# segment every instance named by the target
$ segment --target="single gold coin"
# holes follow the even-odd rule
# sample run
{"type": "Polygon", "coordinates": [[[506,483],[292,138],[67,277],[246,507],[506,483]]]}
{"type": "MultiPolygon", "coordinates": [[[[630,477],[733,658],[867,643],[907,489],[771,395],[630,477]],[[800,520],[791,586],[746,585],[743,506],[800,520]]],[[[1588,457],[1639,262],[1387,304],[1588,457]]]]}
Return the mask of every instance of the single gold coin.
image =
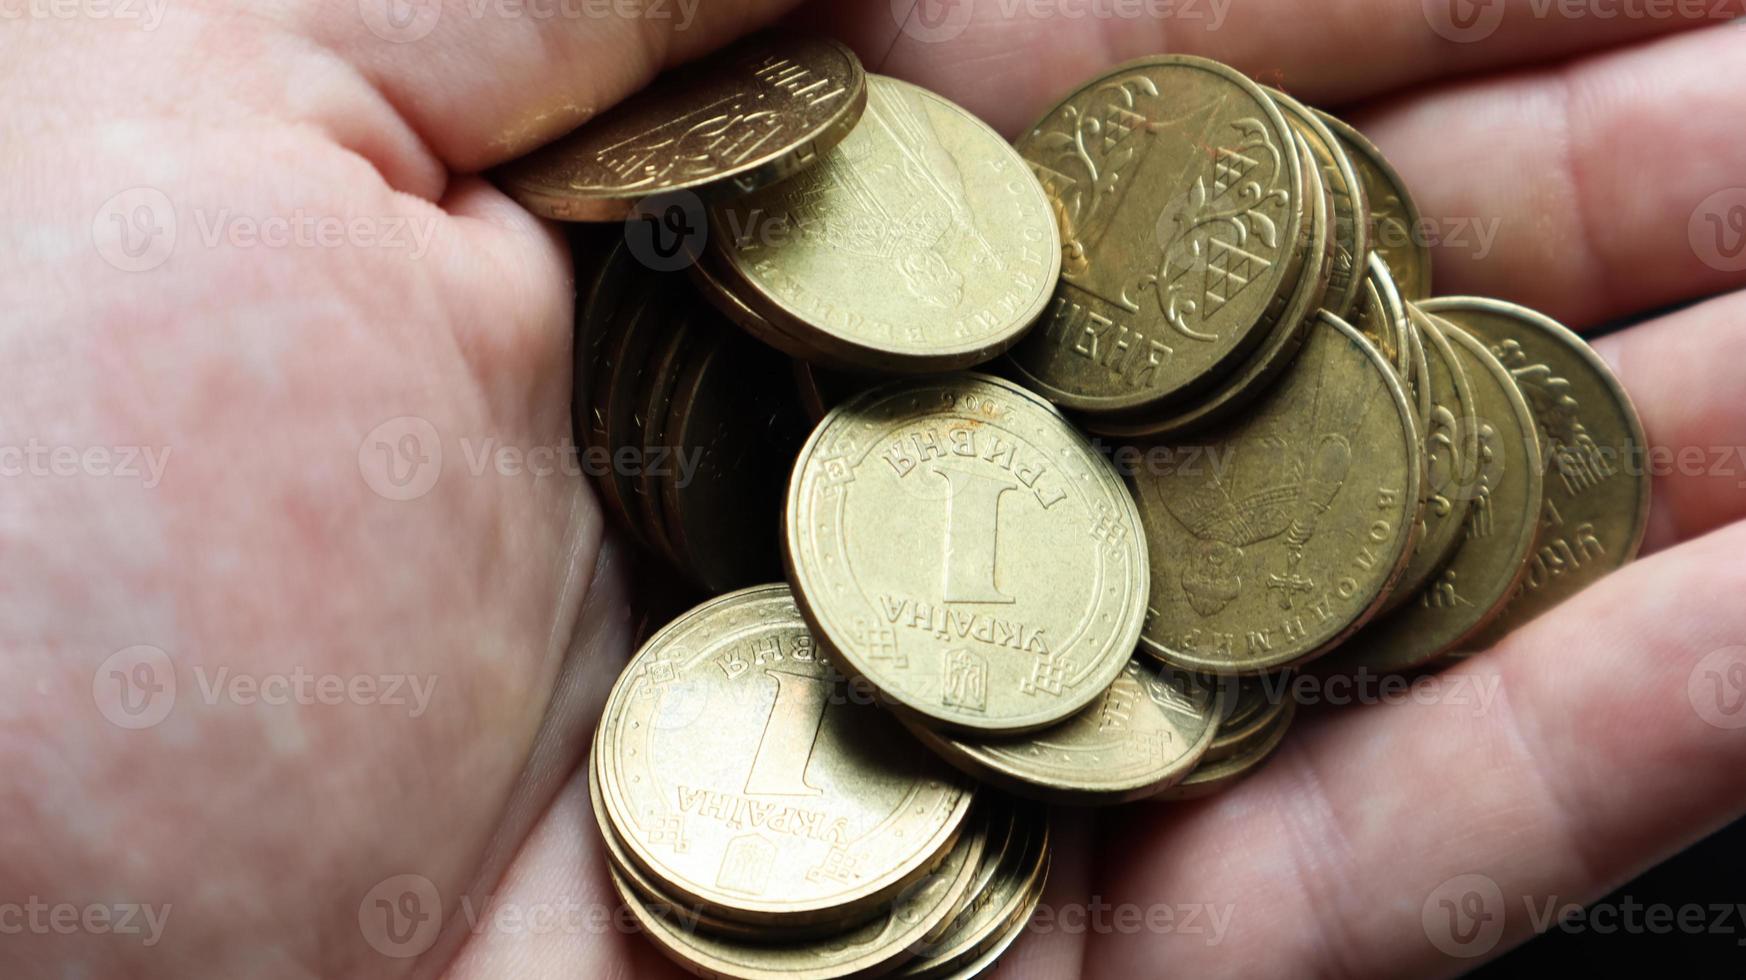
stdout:
{"type": "Polygon", "coordinates": [[[1297,703],[1289,698],[1280,702],[1280,709],[1270,714],[1268,724],[1226,756],[1205,762],[1185,779],[1156,798],[1160,800],[1184,801],[1204,798],[1228,790],[1263,767],[1280,746],[1296,717],[1297,703]]]}
{"type": "Polygon", "coordinates": [[[1331,233],[1335,248],[1330,264],[1330,276],[1322,308],[1348,320],[1357,306],[1367,272],[1366,261],[1371,253],[1369,211],[1364,188],[1349,154],[1339,140],[1318,116],[1299,101],[1275,89],[1268,89],[1299,136],[1307,142],[1324,185],[1331,198],[1331,233]]]}
{"type": "Polygon", "coordinates": [[[662,491],[671,541],[694,579],[707,590],[718,593],[781,575],[779,531],[787,469],[806,433],[807,422],[789,377],[788,361],[775,351],[755,343],[711,316],[691,330],[698,346],[675,381],[664,431],[662,491]]]}
{"type": "Polygon", "coordinates": [[[932,933],[925,937],[912,964],[925,957],[956,928],[965,917],[973,915],[980,896],[984,895],[1006,863],[1011,862],[1024,847],[1029,833],[1028,812],[990,794],[984,794],[971,818],[986,821],[985,841],[978,866],[968,888],[947,917],[932,933]]]}
{"type": "Polygon", "coordinates": [[[1469,469],[1472,498],[1459,544],[1453,556],[1411,600],[1364,628],[1319,666],[1323,670],[1348,673],[1405,671],[1428,663],[1465,643],[1498,614],[1523,576],[1543,505],[1542,462],[1531,410],[1507,369],[1482,344],[1462,330],[1453,328],[1443,331],[1464,368],[1474,395],[1474,412],[1478,435],[1475,462],[1469,469]]]}
{"type": "Polygon", "coordinates": [[[1288,672],[1275,675],[1242,678],[1239,689],[1241,716],[1234,715],[1219,727],[1201,762],[1205,766],[1231,758],[1242,753],[1270,731],[1290,700],[1284,681],[1288,672]]]}
{"type": "Polygon", "coordinates": [[[983,840],[981,833],[968,833],[937,868],[901,892],[876,918],[845,933],[816,939],[778,943],[712,934],[697,928],[698,921],[686,906],[651,899],[616,868],[612,871],[613,887],[646,936],[670,959],[695,975],[753,980],[827,980],[880,975],[913,958],[926,937],[949,916],[973,881],[983,840]]]}
{"type": "Polygon", "coordinates": [[[703,909],[713,917],[754,924],[778,920],[794,925],[853,920],[890,901],[935,864],[960,833],[973,796],[972,786],[901,732],[897,723],[871,706],[847,703],[839,679],[819,655],[785,585],[746,589],[704,603],[663,628],[635,656],[608,697],[599,734],[598,777],[607,818],[630,860],[678,902],[703,909]]]}
{"type": "Polygon", "coordinates": [[[1294,260],[1308,216],[1302,162],[1292,128],[1267,92],[1234,69],[1206,59],[1170,54],[1120,65],[1069,94],[1021,137],[1017,144],[1052,200],[1064,253],[1061,281],[1043,321],[1013,352],[1010,361],[1025,383],[1063,407],[1091,413],[1140,413],[1191,402],[1242,363],[1272,331],[1281,311],[1271,309],[1277,296],[1291,289],[1294,260]]]}
{"type": "Polygon", "coordinates": [[[1034,909],[1050,864],[1049,826],[1045,811],[1019,808],[1014,821],[1014,839],[989,878],[972,889],[971,902],[953,918],[949,931],[897,971],[896,976],[916,979],[957,976],[959,970],[977,961],[1022,926],[1034,909]]]}
{"type": "Polygon", "coordinates": [[[610,326],[617,314],[618,307],[634,284],[645,281],[646,268],[639,265],[622,238],[617,238],[608,246],[600,246],[586,257],[578,254],[577,279],[579,289],[573,356],[573,420],[578,444],[593,445],[604,438],[604,408],[596,406],[598,393],[594,373],[609,339],[615,335],[610,326]]]}
{"type": "Polygon", "coordinates": [[[1408,312],[1420,346],[1427,351],[1427,373],[1422,389],[1429,394],[1429,408],[1421,417],[1427,469],[1426,503],[1420,514],[1420,534],[1412,558],[1384,608],[1393,609],[1413,599],[1458,547],[1476,486],[1474,479],[1479,433],[1474,413],[1474,395],[1462,362],[1433,318],[1412,306],[1408,312]]]}
{"type": "Polygon", "coordinates": [[[1023,934],[1031,921],[1043,897],[1052,864],[1052,851],[1046,851],[1040,871],[1035,882],[1002,930],[976,958],[943,975],[948,980],[973,980],[988,976],[997,963],[1023,934]]]}
{"type": "Polygon", "coordinates": [[[803,613],[837,665],[882,692],[893,708],[932,726],[979,734],[1019,734],[1063,721],[1098,697],[1122,671],[1138,636],[1150,577],[1136,505],[1115,470],[1042,398],[1003,380],[977,374],[890,383],[855,396],[829,414],[800,452],[789,486],[785,522],[785,563],[803,613]]]}
{"type": "Polygon", "coordinates": [[[1425,308],[1464,329],[1486,345],[1507,368],[1533,411],[1546,467],[1545,498],[1540,534],[1519,593],[1488,628],[1468,641],[1473,648],[1488,646],[1636,557],[1646,532],[1652,483],[1646,463],[1647,440],[1635,406],[1609,367],[1580,336],[1542,314],[1513,304],[1487,299],[1451,297],[1427,301],[1425,308]]]}
{"type": "Polygon", "coordinates": [[[1417,393],[1422,383],[1422,359],[1415,356],[1413,332],[1407,308],[1387,263],[1373,250],[1366,259],[1366,273],[1352,325],[1378,348],[1393,367],[1409,393],[1409,400],[1422,422],[1420,411],[1428,406],[1419,404],[1417,393]]]}
{"type": "Polygon", "coordinates": [[[1076,805],[1114,805],[1156,794],[1192,772],[1214,738],[1224,705],[1220,686],[1138,654],[1096,702],[1068,720],[1050,728],[1015,738],[970,740],[935,733],[913,722],[910,731],[942,757],[978,780],[1026,798],[1076,805]]]}
{"type": "Polygon", "coordinates": [[[1278,701],[1272,695],[1276,685],[1283,685],[1293,675],[1289,670],[1269,675],[1253,675],[1234,678],[1227,676],[1210,678],[1225,691],[1224,705],[1209,753],[1222,744],[1228,744],[1232,739],[1231,733],[1239,730],[1277,705],[1278,701]]]}
{"type": "Polygon", "coordinates": [[[1084,420],[1087,427],[1105,435],[1154,439],[1179,439],[1236,415],[1290,367],[1314,321],[1327,291],[1336,246],[1332,231],[1332,199],[1325,188],[1306,140],[1296,137],[1303,177],[1306,218],[1302,223],[1302,241],[1292,250],[1286,286],[1269,309],[1273,327],[1257,352],[1215,390],[1177,412],[1153,409],[1141,414],[1089,414],[1084,420]]]}
{"type": "Polygon", "coordinates": [[[686,351],[696,340],[695,321],[704,311],[700,302],[692,299],[676,313],[665,338],[654,348],[633,408],[634,443],[645,463],[634,476],[636,514],[654,548],[676,568],[684,569],[686,565],[674,543],[665,513],[662,490],[663,478],[679,467],[671,457],[671,444],[666,437],[666,425],[675,387],[684,368],[686,351]]]}
{"type": "Polygon", "coordinates": [[[1316,113],[1341,142],[1352,160],[1363,185],[1370,210],[1370,245],[1388,264],[1404,298],[1409,301],[1423,300],[1432,296],[1432,258],[1422,231],[1420,213],[1403,180],[1374,144],[1350,125],[1318,109],[1316,113]]]}
{"type": "Polygon", "coordinates": [[[1337,317],[1323,313],[1291,371],[1246,416],[1207,436],[1207,463],[1136,477],[1152,565],[1152,594],[1142,638],[1142,649],[1177,667],[1216,674],[1259,674],[1306,662],[1335,646],[1375,614],[1410,556],[1423,479],[1423,449],[1400,382],[1375,347],[1337,317]]]}
{"type": "Polygon", "coordinates": [[[836,923],[815,924],[794,928],[777,921],[760,925],[753,925],[715,918],[698,906],[683,907],[664,893],[656,882],[637,867],[629,857],[606,814],[598,777],[599,741],[595,738],[587,770],[591,808],[602,841],[609,871],[620,876],[645,900],[667,910],[673,916],[684,915],[687,927],[727,937],[756,940],[774,937],[783,939],[812,938],[840,931],[836,923]]]}
{"type": "Polygon", "coordinates": [[[854,130],[866,104],[867,78],[853,51],[831,39],[768,33],[748,39],[702,61],[670,73],[572,133],[500,169],[495,178],[509,195],[539,216],[567,221],[612,221],[626,218],[642,198],[671,192],[692,191],[707,199],[742,194],[787,179],[807,168],[854,130]]]}
{"type": "Polygon", "coordinates": [[[1001,137],[967,111],[917,86],[881,76],[870,77],[867,114],[849,137],[808,172],[764,190],[720,205],[714,213],[710,246],[719,283],[764,320],[818,349],[834,363],[893,372],[938,372],[977,365],[1005,351],[1039,316],[1055,287],[1061,252],[1047,198],[1023,161],[1001,137]]]}
{"type": "MultiPolygon", "coordinates": [[[[677,297],[664,287],[665,278],[642,268],[603,328],[604,337],[598,362],[594,365],[588,430],[583,434],[589,446],[602,448],[611,459],[624,449],[637,450],[629,433],[632,421],[633,390],[639,383],[651,351],[666,331],[677,297]]],[[[595,483],[607,511],[642,544],[649,545],[648,535],[635,513],[635,491],[630,469],[615,464],[595,483]]]]}

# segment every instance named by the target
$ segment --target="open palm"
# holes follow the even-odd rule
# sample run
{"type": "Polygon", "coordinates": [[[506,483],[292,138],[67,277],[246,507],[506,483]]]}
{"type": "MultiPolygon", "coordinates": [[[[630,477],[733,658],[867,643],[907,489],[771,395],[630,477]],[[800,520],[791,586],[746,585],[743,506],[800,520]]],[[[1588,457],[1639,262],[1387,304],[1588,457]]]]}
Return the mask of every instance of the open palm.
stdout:
{"type": "MultiPolygon", "coordinates": [[[[0,975],[31,976],[640,976],[668,968],[642,939],[617,929],[580,765],[597,710],[631,645],[627,565],[584,479],[542,466],[568,436],[573,289],[563,240],[473,175],[568,130],[668,66],[784,15],[847,39],[872,68],[936,88],[1012,135],[1076,82],[1122,59],[1165,50],[1215,56],[1318,105],[1341,106],[1394,158],[1433,224],[1439,291],[1509,297],[1580,328],[1746,285],[1741,174],[1746,90],[1716,80],[1746,56],[1746,31],[1712,21],[1542,16],[1525,4],[1473,8],[1454,21],[1436,0],[1178,2],[1166,17],[1065,16],[1093,5],[964,0],[901,32],[890,0],[834,1],[794,13],[772,0],[529,5],[458,0],[290,0],[275,4],[188,0],[150,26],[114,18],[13,17],[0,25],[0,85],[8,177],[0,191],[0,447],[0,575],[0,901],[167,909],[154,940],[89,923],[15,930],[0,943],[0,975]],[[88,450],[152,450],[162,474],[132,476],[88,450]],[[388,929],[377,910],[420,913],[388,929]]],[[[1485,876],[1510,908],[1497,952],[1529,933],[1522,897],[1585,901],[1746,811],[1746,730],[1695,696],[1705,671],[1741,685],[1746,641],[1746,461],[1712,451],[1746,442],[1737,366],[1746,355],[1746,296],[1736,293],[1600,340],[1638,404],[1653,445],[1673,451],[1657,481],[1648,555],[1459,670],[1497,698],[1310,711],[1271,767],[1222,798],[1063,817],[1049,896],[1057,925],[1025,938],[1003,967],[1012,976],[1400,975],[1455,972],[1474,963],[1438,948],[1424,914],[1452,878],[1485,876]]]]}

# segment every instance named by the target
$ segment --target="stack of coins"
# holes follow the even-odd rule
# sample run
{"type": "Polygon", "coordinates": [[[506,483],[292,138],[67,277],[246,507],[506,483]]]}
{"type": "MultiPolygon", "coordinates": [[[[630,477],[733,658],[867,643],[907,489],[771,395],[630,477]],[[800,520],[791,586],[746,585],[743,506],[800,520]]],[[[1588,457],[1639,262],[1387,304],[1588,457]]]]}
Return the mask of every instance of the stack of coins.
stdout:
{"type": "Polygon", "coordinates": [[[1013,941],[1039,900],[1049,862],[1048,823],[1042,811],[980,791],[902,734],[889,716],[870,705],[855,703],[840,675],[820,656],[786,586],[772,585],[729,593],[686,613],[647,641],[615,685],[596,735],[589,770],[591,797],[618,893],[650,939],[680,963],[705,976],[860,976],[896,970],[910,977],[972,975],[1013,941]]]}
{"type": "Polygon", "coordinates": [[[617,888],[657,946],[703,976],[976,975],[1023,930],[1050,866],[1044,810],[1016,798],[1073,806],[1194,799],[1227,789],[1266,765],[1296,718],[1296,672],[1409,671],[1484,647],[1636,556],[1649,504],[1640,421],[1609,369],[1578,336],[1538,313],[1496,300],[1431,296],[1431,261],[1408,188],[1374,146],[1344,123],[1207,59],[1171,55],[1124,64],[1074,90],[1010,146],[962,109],[913,85],[869,74],[833,42],[771,34],[688,68],[502,174],[503,186],[540,214],[575,220],[626,220],[624,240],[583,259],[576,374],[578,428],[589,447],[704,453],[693,481],[614,470],[599,493],[630,533],[712,598],[645,642],[611,694],[590,763],[595,805],[617,888]]]}
{"type": "Polygon", "coordinates": [[[774,514],[781,506],[786,470],[805,435],[806,419],[785,358],[734,329],[696,295],[679,275],[648,270],[621,241],[602,258],[579,303],[576,348],[576,420],[580,443],[609,464],[598,484],[603,504],[644,547],[663,558],[704,592],[720,592],[779,577],[780,565],[769,521],[746,520],[746,515],[774,514]]]}

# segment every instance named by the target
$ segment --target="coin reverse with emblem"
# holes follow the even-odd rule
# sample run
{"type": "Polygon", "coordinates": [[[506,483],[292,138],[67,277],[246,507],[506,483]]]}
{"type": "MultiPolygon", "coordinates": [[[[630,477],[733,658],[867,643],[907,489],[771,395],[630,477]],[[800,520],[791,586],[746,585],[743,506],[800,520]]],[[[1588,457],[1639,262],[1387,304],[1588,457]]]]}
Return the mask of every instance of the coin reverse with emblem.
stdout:
{"type": "Polygon", "coordinates": [[[1045,400],[1011,383],[978,374],[890,383],[853,397],[828,415],[803,448],[790,481],[785,518],[785,562],[803,612],[836,663],[882,692],[895,708],[928,725],[972,733],[1022,733],[1061,722],[1099,696],[1123,669],[1141,627],[1149,575],[1138,512],[1118,474],[1045,400]]]}
{"type": "Polygon", "coordinates": [[[845,703],[834,673],[819,655],[785,585],[732,592],[693,609],[657,633],[637,654],[609,695],[599,732],[597,771],[604,810],[629,859],[674,898],[730,921],[757,923],[775,918],[794,924],[865,919],[936,863],[959,834],[974,793],[968,782],[902,733],[896,722],[869,705],[845,703]]]}
{"type": "Polygon", "coordinates": [[[1317,669],[1340,672],[1401,671],[1419,667],[1470,642],[1486,624],[1494,620],[1524,574],[1543,501],[1542,463],[1532,413],[1509,373],[1481,343],[1457,327],[1442,331],[1465,370],[1473,393],[1478,439],[1474,466],[1469,469],[1472,501],[1455,554],[1412,599],[1355,634],[1317,669]]]}
{"type": "Polygon", "coordinates": [[[1044,321],[1013,351],[1012,362],[1026,383],[1064,407],[1089,412],[1136,413],[1191,399],[1245,359],[1272,327],[1268,313],[1277,293],[1291,284],[1292,259],[1305,218],[1303,168],[1292,128],[1267,92],[1227,65],[1174,54],[1123,64],[1072,92],[1016,143],[1053,201],[1064,251],[1061,282],[1044,321]]]}
{"type": "Polygon", "coordinates": [[[1005,739],[967,739],[938,734],[913,724],[911,731],[950,762],[980,780],[1021,796],[1076,805],[1111,805],[1155,795],[1193,770],[1213,739],[1223,711],[1222,689],[1206,680],[1166,666],[1152,658],[1137,654],[1096,703],[1063,723],[1029,735],[1005,739]]]}
{"type": "Polygon", "coordinates": [[[831,39],[771,33],[757,36],[665,77],[561,139],[500,169],[496,177],[507,193],[536,214],[561,221],[612,221],[626,218],[644,198],[677,191],[693,191],[706,198],[745,193],[795,175],[845,138],[860,119],[866,100],[866,76],[853,51],[831,39]]]}
{"type": "Polygon", "coordinates": [[[1084,416],[1086,427],[1107,435],[1178,441],[1187,433],[1198,432],[1237,414],[1291,366],[1327,294],[1337,246],[1332,224],[1333,199],[1327,192],[1307,140],[1300,135],[1295,140],[1302,163],[1305,215],[1299,244],[1291,249],[1285,283],[1269,308],[1270,327],[1257,350],[1214,389],[1178,412],[1155,408],[1136,414],[1097,414],[1084,416]]]}
{"type": "Polygon", "coordinates": [[[961,107],[919,87],[883,76],[870,77],[867,114],[848,138],[805,174],[716,208],[710,240],[711,277],[761,319],[813,349],[812,360],[893,372],[932,372],[968,367],[991,359],[1010,347],[1039,316],[1055,287],[1061,251],[1047,199],[1021,157],[995,132],[961,107]]]}
{"type": "Polygon", "coordinates": [[[1209,462],[1162,473],[1142,473],[1136,480],[1153,564],[1152,597],[1141,644],[1149,652],[1181,668],[1221,674],[1258,673],[1303,663],[1339,643],[1376,612],[1410,556],[1423,480],[1423,448],[1401,384],[1375,347],[1342,321],[1324,312],[1291,371],[1240,420],[1207,436],[1209,462]]]}
{"type": "Polygon", "coordinates": [[[1534,311],[1502,301],[1450,296],[1425,302],[1424,307],[1480,339],[1509,371],[1534,414],[1546,465],[1545,500],[1540,535],[1519,594],[1488,630],[1471,642],[1476,646],[1487,646],[1636,557],[1645,535],[1652,483],[1646,465],[1647,440],[1635,407],[1607,364],[1575,332],[1534,311]]]}

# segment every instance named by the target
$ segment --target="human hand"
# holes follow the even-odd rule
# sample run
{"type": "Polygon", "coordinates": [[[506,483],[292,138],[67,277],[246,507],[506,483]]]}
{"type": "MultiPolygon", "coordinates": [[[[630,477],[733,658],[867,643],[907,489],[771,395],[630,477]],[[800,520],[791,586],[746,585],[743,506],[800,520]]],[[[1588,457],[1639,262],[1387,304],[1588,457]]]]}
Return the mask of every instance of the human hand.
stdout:
{"type": "MultiPolygon", "coordinates": [[[[572,291],[563,240],[472,175],[571,129],[654,74],[788,12],[774,1],[548,18],[494,2],[296,1],[270,7],[173,6],[153,30],[117,19],[17,17],[0,29],[10,167],[0,277],[6,399],[0,446],[31,447],[0,503],[0,772],[6,773],[0,901],[155,906],[164,917],[155,943],[113,928],[29,929],[0,945],[6,976],[60,975],[68,963],[100,976],[644,975],[667,967],[644,941],[584,915],[578,928],[511,925],[507,914],[613,907],[579,765],[599,705],[630,648],[628,568],[581,477],[503,465],[568,438],[572,291]],[[131,479],[82,451],[151,449],[162,472],[131,479]],[[64,476],[53,448],[82,454],[64,476]]],[[[1730,367],[1746,349],[1738,294],[1600,340],[1637,402],[1654,447],[1702,449],[1705,461],[1658,478],[1649,555],[1452,673],[1496,700],[1313,712],[1266,771],[1219,799],[1063,818],[1048,904],[1063,925],[1025,938],[1003,968],[1015,975],[1427,974],[1471,966],[1436,946],[1425,913],[1451,878],[1487,875],[1513,910],[1522,896],[1591,897],[1746,810],[1744,720],[1695,698],[1708,671],[1746,661],[1742,617],[1742,461],[1718,468],[1708,449],[1740,444],[1746,417],[1730,367]],[[1221,933],[1069,927],[1096,897],[1110,907],[1201,907],[1226,918],[1221,933]]],[[[1351,118],[1392,156],[1438,235],[1438,291],[1504,296],[1581,327],[1742,286],[1726,192],[1746,155],[1727,128],[1746,96],[1711,80],[1741,56],[1746,33],[1722,23],[1558,17],[1507,8],[1494,34],[1463,44],[1419,4],[1343,9],[1255,0],[1157,19],[1046,16],[1071,4],[958,3],[941,30],[900,30],[889,2],[821,4],[792,16],[851,41],[870,67],[936,88],[1012,135],[1072,85],[1115,62],[1164,49],[1217,57],[1318,105],[1367,104],[1351,118]]],[[[1515,913],[1491,953],[1527,935],[1515,913]]]]}

